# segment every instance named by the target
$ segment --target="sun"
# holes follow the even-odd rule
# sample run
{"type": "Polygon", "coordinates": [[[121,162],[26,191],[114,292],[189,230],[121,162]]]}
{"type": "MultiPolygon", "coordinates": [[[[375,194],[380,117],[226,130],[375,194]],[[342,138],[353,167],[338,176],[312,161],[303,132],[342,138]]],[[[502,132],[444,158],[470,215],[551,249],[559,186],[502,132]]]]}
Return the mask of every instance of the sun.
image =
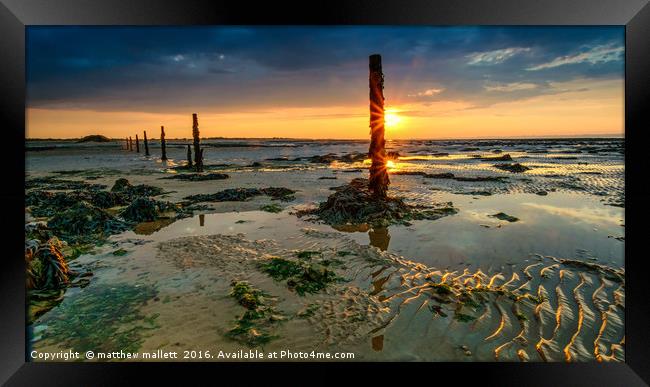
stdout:
{"type": "Polygon", "coordinates": [[[385,113],[384,118],[386,128],[394,128],[398,126],[398,125],[402,120],[401,118],[396,111],[387,110],[385,113]]]}

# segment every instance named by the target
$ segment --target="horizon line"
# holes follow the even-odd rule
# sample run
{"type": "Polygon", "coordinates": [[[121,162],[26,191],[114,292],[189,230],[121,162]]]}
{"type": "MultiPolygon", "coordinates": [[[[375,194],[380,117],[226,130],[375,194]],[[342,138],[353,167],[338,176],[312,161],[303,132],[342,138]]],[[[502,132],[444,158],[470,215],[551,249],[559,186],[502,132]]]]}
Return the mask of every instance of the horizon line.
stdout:
{"type": "MultiPolygon", "coordinates": [[[[394,141],[411,141],[434,140],[504,140],[511,139],[515,140],[520,139],[582,139],[605,138],[625,138],[625,134],[613,133],[605,134],[581,134],[534,136],[514,136],[460,137],[414,138],[385,139],[387,142],[394,141]]],[[[321,141],[325,140],[334,141],[360,141],[371,140],[368,138],[322,138],[313,137],[309,138],[283,137],[235,137],[212,136],[208,137],[199,137],[203,140],[221,139],[228,140],[286,140],[309,141],[321,141]]],[[[25,137],[25,141],[39,141],[52,140],[67,141],[80,140],[87,136],[81,137],[25,137]]],[[[182,137],[170,138],[166,137],[166,141],[177,140],[191,140],[193,137],[182,137]]],[[[126,138],[105,137],[110,140],[115,141],[124,141],[126,138]]],[[[159,140],[159,137],[151,137],[147,140],[159,140]]]]}

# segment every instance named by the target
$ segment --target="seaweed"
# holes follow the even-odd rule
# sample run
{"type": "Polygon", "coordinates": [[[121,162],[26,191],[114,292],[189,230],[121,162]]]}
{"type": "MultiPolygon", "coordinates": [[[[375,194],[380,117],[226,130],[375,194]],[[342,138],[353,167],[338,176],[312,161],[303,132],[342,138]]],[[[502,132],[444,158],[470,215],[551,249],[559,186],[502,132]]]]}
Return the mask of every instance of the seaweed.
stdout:
{"type": "Polygon", "coordinates": [[[495,168],[508,171],[514,173],[521,173],[531,169],[532,168],[530,168],[518,163],[513,163],[511,164],[498,164],[494,165],[495,168]]]}
{"type": "Polygon", "coordinates": [[[127,200],[131,201],[138,197],[147,196],[145,197],[156,196],[161,195],[164,191],[162,188],[143,184],[139,185],[132,185],[126,178],[121,178],[116,181],[110,191],[120,193],[125,196],[127,200]]]}
{"type": "Polygon", "coordinates": [[[170,176],[160,178],[163,179],[173,179],[187,181],[199,181],[220,180],[227,179],[230,177],[228,174],[218,173],[209,173],[205,174],[195,173],[189,174],[177,174],[170,176]]]}
{"type": "Polygon", "coordinates": [[[391,197],[384,199],[379,199],[373,195],[368,188],[368,180],[358,178],[352,180],[349,184],[332,189],[336,192],[328,197],[327,201],[320,204],[318,208],[297,211],[296,215],[300,217],[307,215],[313,215],[324,222],[333,226],[339,226],[349,224],[367,224],[377,227],[384,227],[391,224],[397,224],[408,225],[410,220],[433,220],[456,213],[457,209],[449,207],[450,203],[446,203],[443,207],[439,206],[414,206],[406,204],[401,198],[391,197]]]}
{"type": "Polygon", "coordinates": [[[513,160],[511,156],[509,154],[505,154],[501,156],[485,157],[481,157],[481,160],[486,161],[511,161],[513,160]]]}
{"type": "Polygon", "coordinates": [[[226,336],[232,339],[250,346],[255,347],[265,344],[278,337],[267,333],[268,329],[275,323],[285,318],[272,306],[266,304],[267,299],[270,299],[269,295],[260,290],[253,287],[246,281],[233,281],[231,284],[231,291],[229,295],[237,301],[239,305],[246,309],[243,315],[238,318],[234,327],[227,331],[226,336]]]}
{"type": "Polygon", "coordinates": [[[303,296],[307,293],[316,293],[325,288],[331,283],[341,279],[324,265],[315,263],[311,264],[303,262],[296,262],[277,257],[272,257],[266,262],[260,264],[261,269],[277,281],[285,281],[289,289],[295,290],[298,295],[303,296]]]}
{"type": "Polygon", "coordinates": [[[454,319],[460,322],[470,322],[476,319],[476,317],[466,314],[460,312],[456,312],[454,315],[454,319]]]}
{"type": "Polygon", "coordinates": [[[502,212],[499,212],[499,213],[491,215],[487,215],[490,217],[497,218],[497,219],[506,221],[511,222],[516,222],[520,219],[502,212]]]}
{"type": "Polygon", "coordinates": [[[28,245],[25,251],[26,275],[26,284],[28,289],[41,289],[50,290],[63,288],[70,284],[70,279],[73,274],[68,265],[62,252],[63,246],[61,242],[55,237],[41,245],[37,243],[28,245]]]}
{"type": "Polygon", "coordinates": [[[155,321],[156,315],[146,316],[139,311],[140,306],[156,296],[156,291],[153,287],[142,285],[113,284],[92,286],[66,300],[48,314],[47,319],[44,323],[48,326],[43,334],[43,340],[52,340],[58,344],[79,352],[84,352],[90,350],[100,352],[111,352],[116,351],[137,352],[144,340],[142,331],[157,328],[155,321]],[[130,328],[125,328],[125,324],[130,324],[130,328]]]}
{"type": "Polygon", "coordinates": [[[97,208],[84,201],[80,201],[64,211],[58,213],[47,222],[48,227],[54,232],[65,240],[71,242],[100,239],[124,231],[128,228],[126,224],[102,209],[97,208]]]}
{"type": "Polygon", "coordinates": [[[305,319],[314,316],[316,312],[320,307],[320,304],[316,303],[310,303],[304,308],[297,312],[296,315],[298,318],[302,318],[305,319]]]}
{"type": "Polygon", "coordinates": [[[273,204],[269,204],[261,206],[260,209],[261,210],[266,212],[275,213],[279,213],[284,209],[278,205],[274,203],[273,204]]]}
{"type": "Polygon", "coordinates": [[[296,253],[296,256],[301,259],[311,259],[311,257],[317,255],[321,255],[322,253],[318,251],[301,251],[296,253]]]}
{"type": "Polygon", "coordinates": [[[191,203],[202,202],[213,202],[236,201],[245,201],[256,196],[266,195],[271,197],[272,199],[284,201],[290,201],[294,199],[293,195],[297,191],[282,187],[270,187],[261,189],[255,188],[231,188],[211,194],[197,194],[188,196],[183,198],[191,203]]]}
{"type": "Polygon", "coordinates": [[[85,181],[60,179],[56,176],[50,176],[48,177],[43,177],[30,179],[25,182],[25,189],[31,189],[36,188],[52,190],[99,190],[104,189],[108,186],[100,184],[94,184],[83,182],[85,181]]]}
{"type": "Polygon", "coordinates": [[[158,206],[156,201],[146,197],[138,197],[125,209],[120,214],[121,217],[128,221],[137,222],[153,221],[157,217],[158,211],[158,206]]]}

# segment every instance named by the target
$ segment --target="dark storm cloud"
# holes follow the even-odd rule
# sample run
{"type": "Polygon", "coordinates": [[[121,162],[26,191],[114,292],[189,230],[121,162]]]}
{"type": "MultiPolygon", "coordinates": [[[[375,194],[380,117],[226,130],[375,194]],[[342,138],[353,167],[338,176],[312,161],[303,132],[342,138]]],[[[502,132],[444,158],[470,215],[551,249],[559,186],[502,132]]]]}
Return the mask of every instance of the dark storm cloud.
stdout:
{"type": "Polygon", "coordinates": [[[99,110],[176,111],[209,107],[212,111],[278,106],[290,107],[342,105],[367,102],[367,55],[374,53],[382,53],[386,78],[387,99],[401,103],[443,100],[465,100],[478,106],[557,92],[551,84],[576,79],[623,79],[623,28],[617,27],[249,27],[28,27],[27,53],[28,105],[33,107],[87,108],[99,110]]]}

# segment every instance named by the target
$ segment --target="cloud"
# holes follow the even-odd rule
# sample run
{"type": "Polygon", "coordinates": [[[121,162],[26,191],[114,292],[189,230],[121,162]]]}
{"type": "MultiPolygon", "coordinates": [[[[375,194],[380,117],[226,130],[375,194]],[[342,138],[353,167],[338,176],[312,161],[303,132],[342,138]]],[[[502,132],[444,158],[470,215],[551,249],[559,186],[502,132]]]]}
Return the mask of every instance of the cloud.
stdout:
{"type": "Polygon", "coordinates": [[[530,51],[530,48],[514,47],[509,48],[501,49],[491,51],[474,53],[466,56],[469,60],[467,63],[470,65],[491,65],[501,63],[507,60],[516,55],[521,53],[530,51]]]}
{"type": "Polygon", "coordinates": [[[517,91],[530,90],[538,88],[538,85],[534,83],[520,82],[514,82],[512,83],[502,83],[496,84],[484,85],[484,89],[491,92],[512,92],[517,91]]]}
{"type": "Polygon", "coordinates": [[[444,88],[431,88],[413,94],[409,94],[406,96],[411,97],[431,97],[439,94],[445,90],[444,88]]]}
{"type": "Polygon", "coordinates": [[[595,46],[584,52],[576,54],[557,57],[551,61],[527,68],[528,71],[535,71],[557,67],[569,64],[573,64],[586,63],[595,64],[621,60],[624,51],[624,47],[611,44],[607,45],[601,45],[595,46]]]}

